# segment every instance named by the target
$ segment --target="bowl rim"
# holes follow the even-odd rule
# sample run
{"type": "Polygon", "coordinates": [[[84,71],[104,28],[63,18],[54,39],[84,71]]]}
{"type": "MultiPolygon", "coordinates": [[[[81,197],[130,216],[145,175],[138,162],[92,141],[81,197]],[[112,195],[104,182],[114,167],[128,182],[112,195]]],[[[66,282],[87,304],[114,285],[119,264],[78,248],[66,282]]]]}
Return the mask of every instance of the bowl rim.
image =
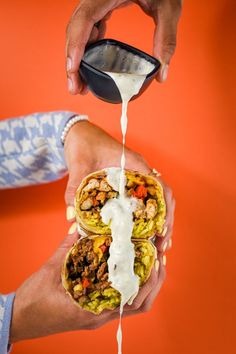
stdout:
{"type": "MultiPolygon", "coordinates": [[[[128,51],[133,51],[137,53],[142,55],[140,56],[148,61],[147,58],[151,58],[150,62],[155,65],[154,69],[149,73],[146,75],[146,79],[150,77],[154,74],[159,70],[161,66],[161,61],[156,58],[145,52],[137,48],[123,42],[113,39],[109,38],[105,38],[98,41],[92,43],[86,46],[84,54],[91,49],[104,43],[120,46],[120,47],[125,49],[128,51]]],[[[92,71],[100,73],[103,77],[110,78],[110,76],[103,71],[86,62],[84,59],[81,59],[81,64],[79,65],[84,65],[92,69],[92,71]]]]}

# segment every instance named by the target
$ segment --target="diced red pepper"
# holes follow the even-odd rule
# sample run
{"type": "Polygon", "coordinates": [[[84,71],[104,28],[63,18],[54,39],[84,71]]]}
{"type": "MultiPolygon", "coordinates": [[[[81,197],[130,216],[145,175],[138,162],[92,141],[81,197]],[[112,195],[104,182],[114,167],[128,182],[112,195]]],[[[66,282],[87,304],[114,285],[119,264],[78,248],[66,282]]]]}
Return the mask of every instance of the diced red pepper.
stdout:
{"type": "Polygon", "coordinates": [[[95,198],[93,198],[93,206],[95,206],[99,205],[99,201],[95,198]]]}
{"type": "Polygon", "coordinates": [[[107,249],[107,246],[104,244],[98,247],[102,250],[102,251],[104,254],[107,249]]]}
{"type": "Polygon", "coordinates": [[[84,278],[82,282],[82,284],[83,288],[87,288],[90,284],[90,281],[86,278],[84,278]]]}
{"type": "Polygon", "coordinates": [[[134,191],[132,194],[134,197],[141,199],[145,198],[147,195],[147,188],[142,185],[139,185],[134,191]]]}

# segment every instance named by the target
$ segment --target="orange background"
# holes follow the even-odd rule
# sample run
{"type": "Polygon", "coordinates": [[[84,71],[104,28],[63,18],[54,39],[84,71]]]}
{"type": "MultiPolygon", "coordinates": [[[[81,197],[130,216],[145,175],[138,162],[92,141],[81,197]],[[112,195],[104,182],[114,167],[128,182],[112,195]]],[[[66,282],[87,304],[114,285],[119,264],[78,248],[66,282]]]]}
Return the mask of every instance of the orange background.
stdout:
{"type": "MultiPolygon", "coordinates": [[[[123,320],[124,339],[123,354],[144,354],[184,354],[235,353],[235,301],[236,295],[235,270],[236,266],[234,229],[236,217],[233,202],[236,193],[233,160],[235,156],[235,133],[235,100],[233,96],[235,89],[235,20],[236,6],[234,1],[185,1],[178,34],[178,46],[170,69],[168,82],[162,85],[153,83],[143,96],[129,105],[129,125],[127,141],[130,147],[142,153],[152,165],[162,172],[164,178],[173,189],[177,204],[173,246],[167,257],[167,280],[150,313],[123,320]]],[[[1,40],[0,74],[1,118],[16,116],[33,112],[65,109],[89,114],[93,121],[116,137],[120,139],[120,106],[104,103],[89,94],[85,97],[72,97],[67,93],[64,60],[65,27],[77,1],[25,1],[1,2],[0,22],[1,40]]],[[[15,289],[52,254],[68,230],[63,197],[66,179],[53,184],[0,193],[1,232],[0,273],[1,292],[9,292],[15,289]]],[[[115,337],[117,326],[115,321],[96,331],[67,333],[16,344],[13,349],[13,354],[22,353],[40,354],[44,352],[52,354],[77,353],[117,353],[115,337]]],[[[107,36],[121,40],[152,53],[153,22],[135,6],[114,12],[109,24],[107,36]]]]}

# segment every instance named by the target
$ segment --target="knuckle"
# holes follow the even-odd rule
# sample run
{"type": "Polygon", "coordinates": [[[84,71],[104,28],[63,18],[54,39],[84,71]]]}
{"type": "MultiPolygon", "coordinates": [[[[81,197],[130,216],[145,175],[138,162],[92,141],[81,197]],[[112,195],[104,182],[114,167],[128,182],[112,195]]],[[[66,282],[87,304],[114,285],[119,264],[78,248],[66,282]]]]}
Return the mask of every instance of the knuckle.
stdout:
{"type": "Polygon", "coordinates": [[[176,36],[172,35],[168,35],[170,36],[166,36],[163,41],[163,51],[167,53],[172,56],[174,53],[176,46],[176,36]]]}
{"type": "Polygon", "coordinates": [[[183,0],[177,0],[176,2],[177,8],[177,12],[179,15],[180,16],[182,12],[183,2],[183,0]]]}
{"type": "Polygon", "coordinates": [[[79,6],[77,12],[75,14],[75,18],[80,19],[80,18],[86,20],[91,21],[93,19],[94,13],[94,6],[89,4],[85,2],[86,3],[81,4],[81,6],[79,6]]]}
{"type": "Polygon", "coordinates": [[[171,17],[174,21],[174,19],[179,17],[181,13],[183,0],[159,0],[159,4],[158,8],[159,12],[163,13],[165,12],[172,15],[171,16],[171,17]]]}
{"type": "Polygon", "coordinates": [[[66,203],[68,203],[72,201],[74,201],[74,197],[77,189],[78,188],[73,185],[68,185],[65,192],[64,198],[66,203]]]}
{"type": "Polygon", "coordinates": [[[87,44],[87,40],[86,42],[82,37],[79,43],[76,39],[79,26],[85,26],[96,22],[96,20],[94,20],[94,12],[93,7],[86,4],[81,4],[83,5],[79,6],[77,10],[70,19],[66,27],[66,35],[68,42],[68,48],[73,49],[78,49],[87,44]]]}
{"type": "Polygon", "coordinates": [[[69,37],[71,27],[72,19],[70,19],[66,27],[66,36],[69,37]]]}
{"type": "Polygon", "coordinates": [[[165,186],[165,191],[167,196],[168,195],[171,199],[173,195],[173,193],[172,189],[168,186],[165,186]]]}
{"type": "Polygon", "coordinates": [[[172,200],[173,210],[175,209],[176,204],[176,200],[173,196],[172,200]]]}
{"type": "Polygon", "coordinates": [[[99,328],[101,326],[97,323],[93,323],[89,325],[87,329],[90,330],[94,330],[99,328]]]}
{"type": "Polygon", "coordinates": [[[71,18],[69,22],[69,27],[74,26],[74,24],[78,25],[81,22],[93,23],[97,22],[96,9],[94,5],[95,4],[91,4],[84,2],[80,5],[79,5],[76,11],[71,18]]]}
{"type": "Polygon", "coordinates": [[[156,287],[158,282],[158,278],[156,274],[155,275],[154,277],[153,275],[151,279],[150,277],[149,288],[149,292],[152,292],[155,287],[156,287]]]}
{"type": "Polygon", "coordinates": [[[182,5],[183,1],[181,0],[171,0],[169,4],[172,14],[173,15],[178,18],[180,16],[182,8],[182,5]]]}
{"type": "Polygon", "coordinates": [[[140,308],[141,304],[139,300],[135,299],[133,302],[132,306],[131,304],[132,310],[136,311],[140,308]]]}
{"type": "Polygon", "coordinates": [[[78,72],[76,71],[78,70],[71,68],[73,69],[67,69],[67,77],[71,77],[71,75],[72,75],[78,72]]]}
{"type": "Polygon", "coordinates": [[[144,303],[141,309],[143,313],[144,312],[145,313],[150,311],[152,307],[152,303],[148,302],[144,303]]]}
{"type": "Polygon", "coordinates": [[[90,319],[83,325],[83,329],[88,330],[93,330],[97,329],[103,325],[104,321],[100,319],[96,319],[98,318],[92,320],[90,319]]]}
{"type": "Polygon", "coordinates": [[[71,37],[70,39],[69,37],[68,48],[72,49],[76,49],[80,50],[80,48],[84,46],[84,48],[87,44],[87,41],[82,38],[80,38],[79,42],[76,37],[76,39],[75,39],[71,37]]]}

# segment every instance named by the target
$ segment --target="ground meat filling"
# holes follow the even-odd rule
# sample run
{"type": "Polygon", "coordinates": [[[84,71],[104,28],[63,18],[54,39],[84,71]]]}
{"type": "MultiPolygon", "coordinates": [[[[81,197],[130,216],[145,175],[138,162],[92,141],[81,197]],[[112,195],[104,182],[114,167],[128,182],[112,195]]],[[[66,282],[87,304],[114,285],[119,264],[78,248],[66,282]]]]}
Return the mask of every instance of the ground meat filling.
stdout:
{"type": "Polygon", "coordinates": [[[93,251],[93,239],[82,239],[76,246],[72,251],[68,260],[67,266],[68,274],[69,274],[68,279],[70,284],[70,288],[69,290],[75,300],[77,300],[81,305],[86,302],[90,301],[89,295],[95,291],[101,291],[107,288],[111,288],[111,284],[108,280],[108,267],[107,262],[109,255],[109,248],[111,241],[108,237],[100,248],[102,253],[102,257],[97,254],[93,251]]]}
{"type": "MultiPolygon", "coordinates": [[[[107,181],[105,176],[100,175],[95,178],[91,178],[83,189],[81,201],[80,208],[85,219],[93,218],[100,222],[101,218],[100,212],[106,201],[112,198],[117,198],[118,192],[114,191],[107,181]]],[[[138,219],[149,220],[154,219],[158,212],[158,206],[155,187],[152,185],[148,185],[144,177],[140,177],[137,173],[132,180],[128,178],[126,186],[127,195],[131,197],[135,197],[137,200],[137,205],[136,209],[134,213],[134,222],[138,219]]]]}
{"type": "MultiPolygon", "coordinates": [[[[99,251],[95,253],[93,248],[95,239],[84,238],[77,243],[72,250],[67,262],[68,280],[69,287],[68,290],[75,300],[81,305],[86,305],[94,299],[94,295],[99,300],[104,300],[104,291],[110,291],[104,289],[111,289],[111,282],[108,281],[108,266],[107,262],[109,257],[109,249],[111,242],[111,237],[108,236],[99,247],[99,251]]],[[[149,243],[139,242],[135,242],[135,252],[134,271],[139,277],[141,287],[146,280],[146,279],[150,271],[151,261],[153,258],[153,247],[151,247],[149,243]]]]}

